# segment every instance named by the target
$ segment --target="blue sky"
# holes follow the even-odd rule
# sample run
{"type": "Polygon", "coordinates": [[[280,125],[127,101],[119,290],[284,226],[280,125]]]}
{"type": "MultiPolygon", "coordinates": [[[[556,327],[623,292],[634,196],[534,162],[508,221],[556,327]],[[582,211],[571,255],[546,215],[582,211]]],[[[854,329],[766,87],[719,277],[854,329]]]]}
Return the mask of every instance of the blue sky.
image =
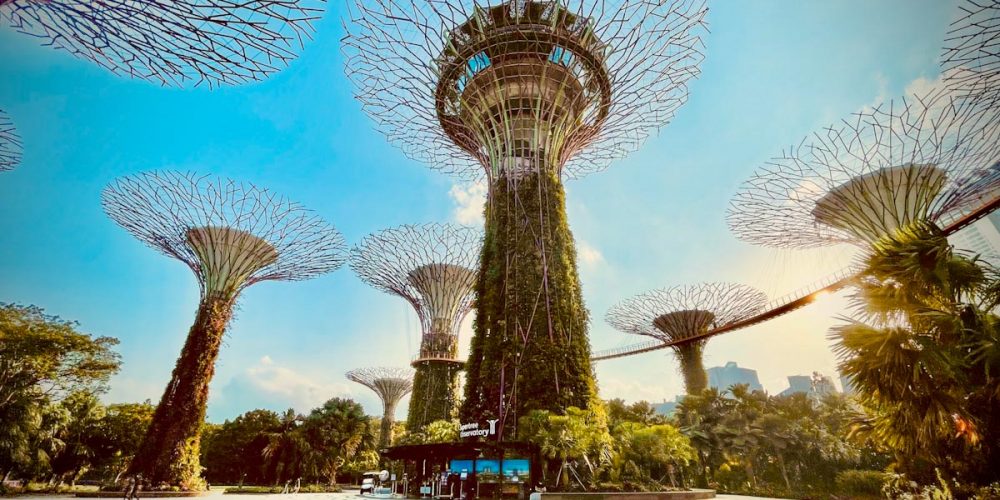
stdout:
{"type": "MultiPolygon", "coordinates": [[[[0,301],[37,304],[62,317],[80,321],[85,332],[118,337],[124,364],[105,399],[111,401],[158,400],[198,305],[198,287],[189,269],[145,247],[104,215],[99,202],[101,189],[117,176],[153,169],[178,169],[225,175],[271,188],[317,211],[354,243],[370,232],[399,224],[449,220],[476,223],[482,192],[410,160],[385,142],[351,96],[340,49],[342,0],[331,0],[314,38],[288,68],[262,83],[218,89],[174,89],[114,76],[97,66],[46,47],[7,28],[0,27],[0,105],[15,121],[25,146],[21,167],[0,177],[0,301]]],[[[842,249],[808,253],[765,250],[736,241],[723,219],[729,199],[754,168],[809,133],[866,105],[935,80],[942,41],[957,7],[951,2],[931,0],[758,1],[712,1],[702,74],[690,87],[691,95],[674,120],[636,152],[602,172],[567,184],[570,223],[581,250],[581,271],[595,349],[641,341],[614,331],[602,321],[605,311],[617,301],[652,288],[703,281],[738,280],[780,296],[836,270],[850,253],[842,249]]],[[[210,398],[209,417],[217,422],[256,407],[306,410],[332,396],[353,396],[373,415],[381,412],[373,394],[343,378],[344,371],[363,365],[405,365],[418,344],[418,321],[404,300],[375,291],[345,268],[308,282],[265,282],[246,290],[220,356],[210,398]]],[[[767,324],[711,340],[706,353],[708,367],[732,360],[757,370],[766,389],[780,392],[786,375],[834,371],[825,333],[843,308],[843,297],[835,297],[767,324]]],[[[673,359],[663,351],[596,365],[603,397],[660,400],[673,397],[683,387],[673,359]]]]}

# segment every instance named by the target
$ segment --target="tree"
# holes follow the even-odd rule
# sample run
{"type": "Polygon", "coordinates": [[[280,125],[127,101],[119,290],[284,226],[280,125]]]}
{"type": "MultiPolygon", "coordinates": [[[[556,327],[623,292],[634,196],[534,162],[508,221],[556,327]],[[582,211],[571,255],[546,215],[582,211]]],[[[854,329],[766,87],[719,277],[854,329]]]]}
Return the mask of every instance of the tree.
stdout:
{"type": "Polygon", "coordinates": [[[852,299],[855,317],[831,332],[842,373],[849,377],[869,416],[859,423],[858,430],[895,452],[897,467],[928,483],[935,482],[934,467],[966,482],[986,484],[1000,479],[996,464],[1000,459],[1000,389],[1000,331],[997,316],[991,312],[1000,304],[1000,282],[997,271],[979,260],[956,253],[940,230],[930,224],[913,224],[877,241],[864,262],[864,269],[856,283],[857,290],[852,299]]]}
{"type": "Polygon", "coordinates": [[[155,410],[154,406],[148,400],[143,403],[126,403],[109,405],[106,409],[104,417],[99,423],[97,442],[96,446],[99,450],[97,454],[100,459],[96,466],[104,470],[101,475],[105,481],[117,482],[121,474],[124,473],[131,459],[137,451],[155,410]]]}
{"type": "Polygon", "coordinates": [[[315,475],[325,477],[330,485],[335,485],[338,471],[347,461],[353,458],[364,436],[368,421],[360,404],[349,399],[333,398],[311,412],[304,420],[301,431],[308,446],[305,460],[309,471],[315,475]]]}
{"type": "Polygon", "coordinates": [[[302,455],[306,446],[298,429],[306,417],[296,413],[293,409],[288,409],[281,415],[278,426],[266,434],[267,444],[262,451],[262,455],[267,465],[267,476],[276,484],[283,480],[298,476],[301,467],[302,455]]]}
{"type": "Polygon", "coordinates": [[[246,412],[232,421],[225,421],[210,436],[205,438],[204,458],[205,476],[208,482],[230,484],[248,482],[252,484],[260,484],[264,482],[266,467],[264,452],[269,443],[268,434],[282,427],[278,414],[269,410],[257,409],[246,412]]]}
{"type": "Polygon", "coordinates": [[[119,355],[111,349],[119,342],[111,337],[95,337],[77,330],[79,324],[46,314],[40,307],[0,303],[0,421],[5,422],[0,428],[0,473],[7,478],[15,468],[29,473],[47,467],[48,457],[39,455],[43,451],[52,451],[60,445],[53,433],[57,420],[54,414],[60,412],[49,403],[77,391],[100,393],[105,388],[108,380],[120,367],[119,355]]]}
{"type": "Polygon", "coordinates": [[[68,480],[72,484],[91,467],[104,459],[99,442],[102,422],[106,415],[106,410],[94,394],[85,392],[75,392],[58,403],[64,413],[64,421],[57,433],[62,446],[50,456],[50,466],[54,477],[60,483],[68,480]]]}

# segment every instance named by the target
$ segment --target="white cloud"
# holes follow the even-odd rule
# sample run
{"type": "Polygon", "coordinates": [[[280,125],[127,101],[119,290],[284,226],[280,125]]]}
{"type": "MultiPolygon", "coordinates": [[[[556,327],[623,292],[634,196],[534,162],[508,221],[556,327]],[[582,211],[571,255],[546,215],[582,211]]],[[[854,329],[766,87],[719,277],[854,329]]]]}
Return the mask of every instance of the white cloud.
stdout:
{"type": "Polygon", "coordinates": [[[605,260],[603,254],[597,249],[592,246],[588,243],[582,240],[577,240],[577,250],[580,261],[587,267],[593,267],[604,262],[605,260]]]}
{"type": "Polygon", "coordinates": [[[291,407],[300,412],[307,412],[333,397],[352,396],[352,389],[347,382],[333,382],[299,372],[292,368],[278,364],[268,354],[260,358],[259,362],[233,377],[216,393],[219,397],[213,398],[211,414],[228,418],[253,408],[266,408],[278,411],[291,407]]]}
{"type": "Polygon", "coordinates": [[[481,225],[483,222],[483,208],[486,200],[487,190],[485,184],[481,182],[474,183],[462,186],[457,184],[453,185],[449,191],[449,196],[456,205],[453,212],[454,219],[461,224],[470,225],[481,225]]]}

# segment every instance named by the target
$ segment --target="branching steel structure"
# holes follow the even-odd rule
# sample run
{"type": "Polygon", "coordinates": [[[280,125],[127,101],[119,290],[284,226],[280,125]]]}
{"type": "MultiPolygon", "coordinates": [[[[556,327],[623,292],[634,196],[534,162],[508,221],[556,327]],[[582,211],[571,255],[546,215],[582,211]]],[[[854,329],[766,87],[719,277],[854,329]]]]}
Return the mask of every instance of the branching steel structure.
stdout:
{"type": "Polygon", "coordinates": [[[654,290],[641,294],[617,304],[607,312],[606,320],[610,325],[623,332],[652,337],[672,346],[680,363],[688,394],[696,394],[707,387],[707,378],[702,361],[703,350],[707,340],[703,335],[710,330],[748,318],[762,311],[767,301],[766,294],[748,286],[731,283],[705,283],[654,290]]]}
{"type": "MultiPolygon", "coordinates": [[[[811,304],[815,299],[823,294],[835,292],[845,287],[855,278],[856,272],[854,268],[848,267],[788,295],[771,301],[760,312],[749,317],[718,325],[698,335],[677,341],[667,341],[658,340],[599,350],[592,353],[591,361],[599,361],[621,358],[654,351],[735,331],[757,325],[771,320],[811,304]]],[[[950,218],[942,228],[944,235],[951,235],[1000,208],[1000,193],[991,201],[950,218]]]]}
{"type": "Polygon", "coordinates": [[[477,290],[477,318],[467,370],[466,395],[461,412],[472,420],[497,419],[498,439],[514,438],[518,416],[536,408],[562,413],[569,406],[587,408],[596,395],[589,359],[588,323],[576,266],[574,242],[566,221],[563,181],[601,169],[637,147],[652,131],[668,122],[687,97],[687,82],[698,74],[705,7],[700,0],[559,0],[555,1],[431,0],[419,3],[401,0],[354,0],[344,43],[349,78],[356,84],[356,96],[384,134],[412,158],[465,178],[485,178],[489,188],[485,219],[485,233],[477,290]]]}
{"type": "Polygon", "coordinates": [[[130,467],[130,474],[140,474],[154,485],[164,483],[186,489],[199,489],[201,469],[198,462],[199,439],[207,402],[208,390],[221,343],[240,292],[252,284],[267,280],[302,280],[337,269],[345,260],[345,242],[338,232],[311,212],[269,191],[227,179],[199,176],[192,173],[150,172],[118,179],[104,190],[102,200],[105,211],[115,221],[147,245],[186,264],[196,275],[201,291],[199,308],[178,361],[141,446],[130,467]]]}
{"type": "Polygon", "coordinates": [[[448,224],[402,225],[370,235],[351,251],[351,268],[365,281],[382,291],[402,297],[412,305],[420,320],[422,333],[419,353],[413,363],[416,372],[414,378],[414,396],[410,401],[407,422],[408,429],[416,430],[435,420],[450,419],[457,402],[457,375],[463,364],[458,358],[458,329],[471,308],[482,234],[474,229],[448,224]]]}
{"type": "Polygon", "coordinates": [[[0,172],[14,169],[20,163],[22,154],[21,146],[21,140],[11,119],[6,113],[0,110],[0,172]]]}
{"type": "Polygon", "coordinates": [[[311,23],[321,15],[322,0],[92,0],[0,0],[0,21],[49,45],[94,62],[114,73],[170,85],[179,85],[189,80],[210,85],[232,85],[261,79],[278,70],[290,61],[312,31],[311,23]]]}
{"type": "Polygon", "coordinates": [[[357,86],[356,96],[387,138],[413,159],[464,178],[495,177],[505,168],[538,151],[567,177],[574,178],[599,170],[638,147],[651,132],[670,121],[687,97],[687,81],[699,74],[704,7],[701,1],[605,0],[576,0],[555,2],[439,0],[413,2],[402,0],[355,0],[344,43],[349,77],[357,86]],[[530,121],[517,110],[533,110],[542,107],[530,121]],[[538,102],[515,103],[514,96],[533,99],[538,102]]]}
{"type": "Polygon", "coordinates": [[[942,64],[946,81],[957,93],[970,99],[970,103],[976,108],[995,109],[1000,106],[1000,0],[965,0],[960,3],[958,19],[954,21],[946,39],[942,64]]]}
{"type": "Polygon", "coordinates": [[[380,431],[379,446],[380,450],[387,448],[392,442],[392,430],[395,418],[395,410],[398,403],[404,396],[412,390],[413,384],[413,375],[412,370],[403,368],[385,367],[371,367],[352,370],[346,373],[346,377],[350,380],[366,386],[377,394],[383,403],[383,413],[380,431]]]}
{"type": "Polygon", "coordinates": [[[857,112],[850,118],[816,133],[755,172],[733,199],[728,215],[729,226],[738,237],[749,242],[776,247],[815,247],[837,243],[850,243],[863,248],[900,227],[918,221],[936,222],[951,215],[985,203],[992,197],[1000,179],[1000,169],[995,167],[1000,149],[1000,124],[991,113],[968,113],[949,90],[937,89],[925,95],[892,100],[876,107],[857,112]]]}

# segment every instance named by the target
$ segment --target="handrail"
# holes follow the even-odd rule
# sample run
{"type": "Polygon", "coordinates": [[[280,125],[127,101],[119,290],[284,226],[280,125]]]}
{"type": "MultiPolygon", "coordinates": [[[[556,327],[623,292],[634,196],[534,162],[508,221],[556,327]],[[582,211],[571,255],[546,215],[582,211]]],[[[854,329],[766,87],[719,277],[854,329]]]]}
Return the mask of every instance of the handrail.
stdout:
{"type": "MultiPolygon", "coordinates": [[[[810,304],[823,292],[834,292],[845,286],[857,275],[857,271],[848,266],[808,286],[769,302],[763,311],[753,316],[714,328],[698,335],[679,340],[667,342],[655,340],[592,352],[590,361],[598,361],[623,357],[649,352],[708,338],[717,335],[749,327],[775,318],[810,304]]],[[[993,211],[1000,207],[1000,195],[988,203],[972,211],[963,214],[947,217],[951,220],[941,229],[947,237],[981,219],[993,211]]]]}

